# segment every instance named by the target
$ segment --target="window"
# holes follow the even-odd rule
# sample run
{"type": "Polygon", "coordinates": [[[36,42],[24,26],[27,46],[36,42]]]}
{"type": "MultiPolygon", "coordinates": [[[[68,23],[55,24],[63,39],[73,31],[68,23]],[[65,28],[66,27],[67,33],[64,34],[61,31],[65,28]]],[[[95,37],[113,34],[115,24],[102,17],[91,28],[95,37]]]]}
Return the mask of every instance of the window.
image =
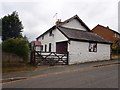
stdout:
{"type": "Polygon", "coordinates": [[[97,52],[97,43],[91,43],[90,41],[89,46],[89,52],[97,52]]]}
{"type": "Polygon", "coordinates": [[[115,33],[114,36],[115,37],[118,35],[115,33]]]}
{"type": "Polygon", "coordinates": [[[43,51],[43,45],[41,45],[41,51],[43,51]]]}
{"type": "Polygon", "coordinates": [[[54,35],[52,33],[52,29],[49,33],[49,37],[50,36],[54,35]]]}
{"type": "Polygon", "coordinates": [[[116,37],[119,38],[120,38],[120,35],[118,33],[116,37]]]}
{"type": "Polygon", "coordinates": [[[49,32],[49,36],[54,36],[54,35],[52,31],[52,30],[49,32]]]}
{"type": "Polygon", "coordinates": [[[51,43],[49,43],[49,52],[51,52],[51,43]]]}
{"type": "Polygon", "coordinates": [[[42,41],[44,38],[44,34],[42,37],[42,41]]]}
{"type": "Polygon", "coordinates": [[[39,46],[35,46],[35,51],[42,51],[40,49],[42,48],[39,46]]]}
{"type": "Polygon", "coordinates": [[[35,51],[43,51],[43,46],[42,45],[40,46],[35,46],[35,51]]]}
{"type": "Polygon", "coordinates": [[[47,45],[45,43],[45,53],[47,50],[47,45]]]}
{"type": "Polygon", "coordinates": [[[120,35],[116,33],[115,32],[114,37],[119,38],[120,38],[120,35]]]}

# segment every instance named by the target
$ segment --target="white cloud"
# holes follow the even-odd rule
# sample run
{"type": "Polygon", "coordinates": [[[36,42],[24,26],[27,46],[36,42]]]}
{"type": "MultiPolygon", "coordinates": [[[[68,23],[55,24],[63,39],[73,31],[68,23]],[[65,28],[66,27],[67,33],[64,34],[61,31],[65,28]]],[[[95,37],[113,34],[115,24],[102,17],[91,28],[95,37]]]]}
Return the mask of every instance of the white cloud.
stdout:
{"type": "Polygon", "coordinates": [[[54,18],[53,17],[55,13],[58,13],[57,17],[61,19],[62,19],[62,21],[71,17],[76,14],[87,24],[90,29],[91,29],[97,25],[98,24],[100,24],[104,26],[108,26],[112,29],[117,31],[118,29],[118,22],[117,24],[118,18],[118,0],[39,0],[28,0],[30,1],[25,0],[23,3],[22,0],[11,0],[11,2],[9,2],[6,0],[3,1],[5,2],[1,2],[0,4],[1,10],[0,17],[2,17],[5,15],[10,14],[14,11],[16,10],[18,12],[20,19],[22,22],[24,26],[24,30],[23,34],[25,35],[26,34],[30,41],[31,40],[35,40],[35,38],[45,31],[47,30],[55,24],[56,19],[54,18]]]}

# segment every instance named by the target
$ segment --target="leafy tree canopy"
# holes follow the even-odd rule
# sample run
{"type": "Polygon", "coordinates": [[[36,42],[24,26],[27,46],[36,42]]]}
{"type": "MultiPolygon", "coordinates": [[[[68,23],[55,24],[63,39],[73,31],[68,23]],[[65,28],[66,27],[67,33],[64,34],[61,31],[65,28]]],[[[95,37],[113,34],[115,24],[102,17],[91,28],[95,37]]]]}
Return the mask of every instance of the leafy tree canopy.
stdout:
{"type": "Polygon", "coordinates": [[[10,15],[8,13],[8,16],[3,16],[5,17],[1,18],[0,22],[2,19],[2,39],[3,41],[9,38],[21,38],[22,36],[21,32],[22,32],[23,27],[22,23],[19,19],[18,13],[15,11],[10,15]]]}

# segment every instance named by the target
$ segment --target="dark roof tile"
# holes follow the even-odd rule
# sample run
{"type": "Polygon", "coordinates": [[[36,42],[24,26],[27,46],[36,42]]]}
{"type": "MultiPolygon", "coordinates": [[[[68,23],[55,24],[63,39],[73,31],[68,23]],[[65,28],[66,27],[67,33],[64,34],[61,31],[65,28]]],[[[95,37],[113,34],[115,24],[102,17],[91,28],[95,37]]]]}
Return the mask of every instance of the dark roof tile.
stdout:
{"type": "Polygon", "coordinates": [[[103,38],[94,33],[86,31],[75,29],[72,28],[60,27],[61,26],[57,27],[68,39],[76,40],[87,41],[99,42],[104,43],[112,43],[110,41],[106,40],[103,38]]]}

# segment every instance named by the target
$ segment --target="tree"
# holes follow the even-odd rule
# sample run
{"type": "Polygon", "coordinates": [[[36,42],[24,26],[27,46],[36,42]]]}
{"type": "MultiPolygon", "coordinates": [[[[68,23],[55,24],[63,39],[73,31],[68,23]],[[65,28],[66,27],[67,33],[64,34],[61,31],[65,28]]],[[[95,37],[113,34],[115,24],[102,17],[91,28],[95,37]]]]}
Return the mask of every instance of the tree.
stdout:
{"type": "Polygon", "coordinates": [[[23,27],[22,23],[19,19],[18,13],[15,11],[10,15],[8,13],[8,16],[3,16],[5,17],[1,18],[2,22],[2,39],[3,41],[9,38],[21,38],[22,36],[22,32],[21,34],[23,27]]]}

